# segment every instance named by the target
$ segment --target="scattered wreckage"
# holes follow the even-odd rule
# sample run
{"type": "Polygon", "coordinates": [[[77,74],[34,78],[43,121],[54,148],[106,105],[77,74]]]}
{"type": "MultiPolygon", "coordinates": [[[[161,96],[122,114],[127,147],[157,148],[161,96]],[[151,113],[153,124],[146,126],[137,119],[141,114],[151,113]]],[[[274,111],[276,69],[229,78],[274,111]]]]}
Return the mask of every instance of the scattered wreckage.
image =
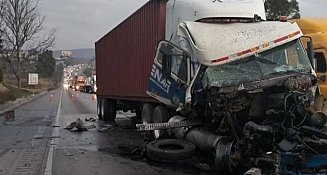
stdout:
{"type": "MultiPolygon", "coordinates": [[[[211,152],[215,160],[215,167],[218,172],[225,174],[239,174],[253,167],[259,168],[263,174],[289,174],[312,173],[324,172],[324,168],[327,164],[327,144],[326,115],[321,112],[315,112],[312,106],[315,99],[311,89],[316,83],[316,78],[310,73],[291,73],[276,78],[268,79],[262,82],[243,84],[246,89],[241,91],[226,93],[219,93],[219,89],[215,87],[208,88],[207,91],[199,93],[197,98],[202,98],[202,102],[195,105],[199,107],[197,112],[203,117],[202,125],[174,128],[181,122],[186,122],[191,120],[184,117],[176,116],[170,119],[170,122],[163,124],[167,128],[171,127],[170,131],[171,135],[179,139],[185,139],[192,143],[202,150],[211,152]],[[250,86],[255,87],[253,90],[250,86]]],[[[163,149],[156,150],[157,157],[166,160],[170,159],[165,155],[175,156],[183,153],[175,150],[170,151],[163,149]]],[[[161,124],[157,124],[146,124],[148,130],[157,129],[161,124]]],[[[154,157],[152,148],[154,143],[150,142],[151,146],[147,146],[150,157],[154,157]]],[[[191,147],[181,145],[180,149],[186,152],[191,147]]],[[[138,125],[141,130],[145,129],[140,127],[146,125],[138,125]]],[[[162,143],[169,145],[174,143],[162,143]]],[[[157,144],[156,149],[161,148],[157,144]]],[[[187,153],[191,154],[192,150],[187,153]]],[[[196,118],[200,116],[192,116],[196,118]]]]}

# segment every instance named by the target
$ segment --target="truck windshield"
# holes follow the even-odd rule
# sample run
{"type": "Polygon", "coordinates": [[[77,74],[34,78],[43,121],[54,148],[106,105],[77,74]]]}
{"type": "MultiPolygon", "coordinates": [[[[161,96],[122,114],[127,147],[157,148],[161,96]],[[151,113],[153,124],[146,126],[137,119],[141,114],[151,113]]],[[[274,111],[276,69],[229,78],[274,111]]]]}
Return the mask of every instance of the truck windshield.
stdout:
{"type": "Polygon", "coordinates": [[[235,85],[243,83],[265,79],[275,77],[286,74],[291,73],[297,73],[310,72],[311,68],[311,65],[308,58],[301,45],[300,40],[296,40],[264,52],[236,61],[222,65],[207,68],[205,76],[210,86],[219,87],[235,85]]]}

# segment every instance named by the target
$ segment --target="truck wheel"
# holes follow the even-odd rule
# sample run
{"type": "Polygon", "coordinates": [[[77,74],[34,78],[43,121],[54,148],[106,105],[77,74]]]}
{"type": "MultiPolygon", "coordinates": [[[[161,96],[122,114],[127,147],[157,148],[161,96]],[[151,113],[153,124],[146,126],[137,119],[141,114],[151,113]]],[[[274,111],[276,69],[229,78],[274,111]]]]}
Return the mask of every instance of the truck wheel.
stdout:
{"type": "Polygon", "coordinates": [[[115,120],[116,118],[116,101],[114,100],[106,99],[102,99],[102,103],[101,101],[102,106],[101,109],[102,109],[101,114],[102,112],[102,119],[105,121],[111,121],[111,122],[115,120]]]}
{"type": "Polygon", "coordinates": [[[152,160],[162,162],[173,162],[175,161],[187,159],[192,157],[194,153],[195,149],[195,145],[185,140],[173,139],[163,139],[161,140],[157,140],[153,141],[148,144],[147,145],[147,157],[152,160]]]}
{"type": "MultiPolygon", "coordinates": [[[[159,123],[168,122],[169,118],[169,116],[168,112],[165,107],[161,106],[157,106],[154,110],[152,118],[152,122],[150,123],[159,123]]],[[[153,134],[156,140],[157,139],[158,139],[162,137],[167,135],[167,131],[165,130],[155,130],[154,129],[153,134]]]]}
{"type": "Polygon", "coordinates": [[[102,111],[101,107],[102,107],[101,103],[102,99],[98,98],[97,99],[97,115],[100,120],[102,120],[102,115],[101,111],[102,111]]]}
{"type": "MultiPolygon", "coordinates": [[[[152,105],[148,103],[147,103],[143,105],[141,115],[141,120],[142,124],[147,124],[152,122],[152,118],[154,109],[153,110],[153,105],[152,105]]],[[[154,138],[153,131],[148,131],[144,133],[144,141],[146,142],[154,140],[154,138]]]]}
{"type": "Polygon", "coordinates": [[[152,122],[153,110],[154,112],[153,107],[151,104],[147,103],[145,104],[144,104],[142,109],[141,120],[143,124],[147,124],[152,122]]]}

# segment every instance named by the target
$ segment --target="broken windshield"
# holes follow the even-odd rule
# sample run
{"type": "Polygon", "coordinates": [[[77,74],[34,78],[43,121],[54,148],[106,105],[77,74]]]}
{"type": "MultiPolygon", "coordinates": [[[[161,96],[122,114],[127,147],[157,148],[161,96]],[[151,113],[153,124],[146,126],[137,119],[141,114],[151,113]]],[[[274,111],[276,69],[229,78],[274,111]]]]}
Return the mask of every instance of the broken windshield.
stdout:
{"type": "Polygon", "coordinates": [[[300,40],[296,40],[280,46],[261,53],[256,54],[246,58],[226,64],[213,67],[208,67],[206,71],[206,78],[210,86],[220,87],[227,86],[236,85],[242,83],[260,80],[277,76],[283,74],[298,72],[303,72],[311,70],[311,65],[308,58],[301,45],[300,40]]]}

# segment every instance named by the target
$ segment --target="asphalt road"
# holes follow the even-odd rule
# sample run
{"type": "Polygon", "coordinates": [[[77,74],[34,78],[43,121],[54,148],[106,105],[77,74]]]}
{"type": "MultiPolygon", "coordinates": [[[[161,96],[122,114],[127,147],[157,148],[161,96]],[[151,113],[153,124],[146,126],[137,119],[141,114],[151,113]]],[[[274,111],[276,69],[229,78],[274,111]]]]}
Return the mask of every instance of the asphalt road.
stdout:
{"type": "Polygon", "coordinates": [[[20,174],[75,175],[102,175],[115,174],[140,175],[147,174],[151,175],[162,174],[204,174],[189,163],[170,164],[166,164],[151,162],[136,154],[132,156],[130,151],[143,145],[142,135],[136,132],[132,125],[133,113],[118,113],[115,125],[96,120],[95,122],[86,122],[85,119],[93,118],[96,119],[96,101],[91,94],[87,94],[65,89],[57,89],[42,97],[34,101],[22,106],[15,110],[15,117],[5,116],[0,117],[0,175],[20,174]],[[79,118],[85,122],[85,126],[90,128],[85,132],[69,131],[63,128],[79,118]]]}

